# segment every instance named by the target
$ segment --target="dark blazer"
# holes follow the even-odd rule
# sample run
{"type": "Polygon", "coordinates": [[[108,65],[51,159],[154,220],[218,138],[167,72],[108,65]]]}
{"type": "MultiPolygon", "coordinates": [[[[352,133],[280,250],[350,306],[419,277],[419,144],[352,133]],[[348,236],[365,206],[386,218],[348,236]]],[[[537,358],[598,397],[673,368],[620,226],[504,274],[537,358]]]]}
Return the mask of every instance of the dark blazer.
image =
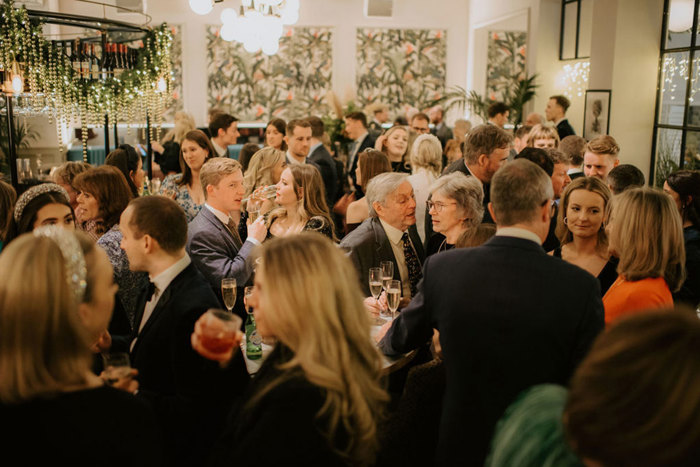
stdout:
{"type": "Polygon", "coordinates": [[[321,175],[326,191],[326,201],[331,211],[335,202],[338,189],[338,180],[335,162],[330,153],[322,143],[310,153],[307,160],[315,163],[321,175]]]}
{"type": "Polygon", "coordinates": [[[435,135],[440,141],[443,148],[443,150],[448,140],[453,138],[453,131],[443,122],[442,122],[431,129],[431,134],[435,135]]]}
{"type": "Polygon", "coordinates": [[[560,140],[561,140],[567,136],[574,135],[576,134],[573,128],[570,124],[567,119],[563,119],[556,127],[559,135],[560,140]]]}
{"type": "MultiPolygon", "coordinates": [[[[196,321],[208,308],[219,308],[219,302],[204,278],[194,265],[190,264],[176,277],[162,293],[153,312],[138,334],[131,355],[132,366],[138,370],[139,394],[151,402],[165,436],[166,457],[177,465],[196,465],[200,450],[212,445],[212,439],[222,430],[225,419],[220,412],[229,410],[236,398],[242,394],[246,388],[248,377],[242,357],[239,352],[226,371],[222,371],[217,363],[200,357],[191,347],[191,336],[196,321]]],[[[145,289],[139,297],[135,328],[140,326],[146,302],[151,298],[145,289]]]]}
{"type": "Polygon", "coordinates": [[[252,242],[244,241],[239,251],[233,236],[226,226],[204,205],[197,215],[189,224],[187,250],[193,262],[209,283],[220,302],[220,307],[224,307],[221,292],[221,279],[226,278],[236,278],[238,291],[234,311],[244,319],[246,315],[243,303],[242,290],[249,282],[252,276],[254,263],[251,254],[255,247],[252,242]]]}
{"type": "MultiPolygon", "coordinates": [[[[364,296],[370,296],[369,285],[369,268],[380,266],[381,261],[392,261],[394,265],[394,279],[400,279],[400,275],[392,247],[378,217],[370,217],[363,222],[342,240],[340,247],[350,251],[349,256],[357,270],[364,296]]],[[[425,257],[424,250],[415,225],[408,228],[409,236],[418,257],[422,264],[425,257]]]]}
{"type": "Polygon", "coordinates": [[[440,465],[483,465],[495,424],[506,408],[522,390],[541,383],[567,384],[575,369],[604,325],[604,316],[598,280],[580,268],[548,255],[534,242],[525,239],[497,236],[480,247],[452,250],[427,258],[417,294],[395,320],[380,345],[384,353],[405,352],[418,347],[431,337],[434,327],[439,331],[446,370],[446,385],[441,422],[438,459],[440,465]]]}
{"type": "Polygon", "coordinates": [[[351,164],[348,169],[348,173],[357,192],[362,193],[361,187],[357,184],[355,172],[358,164],[359,154],[368,148],[374,148],[376,140],[369,132],[360,145],[351,164]]]}

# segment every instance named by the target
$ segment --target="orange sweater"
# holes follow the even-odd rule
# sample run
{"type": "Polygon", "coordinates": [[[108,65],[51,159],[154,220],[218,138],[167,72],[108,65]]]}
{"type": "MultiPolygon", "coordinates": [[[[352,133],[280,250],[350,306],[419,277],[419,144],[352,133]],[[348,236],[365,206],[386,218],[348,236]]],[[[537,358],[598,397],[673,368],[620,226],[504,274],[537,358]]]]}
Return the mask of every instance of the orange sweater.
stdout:
{"type": "Polygon", "coordinates": [[[637,281],[627,281],[620,275],[607,292],[603,298],[603,302],[605,310],[605,323],[607,325],[628,314],[651,309],[655,309],[669,307],[673,306],[673,301],[671,293],[668,286],[663,278],[648,278],[637,281]]]}

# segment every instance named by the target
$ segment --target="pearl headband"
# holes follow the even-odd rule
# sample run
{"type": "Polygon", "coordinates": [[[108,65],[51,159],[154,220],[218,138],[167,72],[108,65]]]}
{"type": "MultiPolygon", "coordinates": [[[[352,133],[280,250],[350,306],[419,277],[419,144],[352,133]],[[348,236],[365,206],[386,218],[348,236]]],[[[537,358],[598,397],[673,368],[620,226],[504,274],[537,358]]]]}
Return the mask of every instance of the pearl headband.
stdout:
{"type": "Polygon", "coordinates": [[[45,237],[51,239],[56,243],[60,250],[64,259],[68,286],[73,291],[77,304],[82,303],[87,285],[87,269],[82,249],[77,238],[73,233],[56,226],[50,225],[39,227],[33,230],[34,237],[45,237]]]}
{"type": "Polygon", "coordinates": [[[15,205],[14,214],[14,221],[18,223],[22,216],[24,210],[29,203],[39,196],[46,193],[56,193],[63,196],[66,202],[69,202],[69,196],[66,190],[57,184],[51,183],[42,184],[33,186],[28,189],[20,196],[15,205]]]}

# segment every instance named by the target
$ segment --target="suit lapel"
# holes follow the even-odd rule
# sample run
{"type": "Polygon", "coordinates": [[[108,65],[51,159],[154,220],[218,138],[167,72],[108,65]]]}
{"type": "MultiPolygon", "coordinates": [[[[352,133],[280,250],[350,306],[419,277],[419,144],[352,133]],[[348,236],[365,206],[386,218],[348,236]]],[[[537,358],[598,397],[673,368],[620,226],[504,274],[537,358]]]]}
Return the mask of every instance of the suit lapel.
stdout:
{"type": "Polygon", "coordinates": [[[230,231],[227,226],[222,223],[210,210],[203,206],[202,210],[205,216],[205,219],[211,223],[214,227],[218,229],[226,243],[230,251],[228,252],[234,257],[238,253],[239,249],[236,245],[236,243],[232,233],[230,231]]]}
{"type": "MultiPolygon", "coordinates": [[[[397,261],[389,240],[378,218],[375,216],[372,220],[372,227],[374,235],[376,256],[378,258],[391,258],[395,266],[395,278],[398,273],[398,268],[397,261]]],[[[379,266],[379,263],[373,266],[379,266]]]]}

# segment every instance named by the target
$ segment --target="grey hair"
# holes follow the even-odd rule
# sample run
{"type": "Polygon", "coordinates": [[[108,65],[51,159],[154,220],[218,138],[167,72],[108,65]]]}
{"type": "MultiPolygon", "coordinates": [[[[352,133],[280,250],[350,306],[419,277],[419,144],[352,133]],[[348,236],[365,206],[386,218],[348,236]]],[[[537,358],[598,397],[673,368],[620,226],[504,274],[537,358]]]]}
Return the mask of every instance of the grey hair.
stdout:
{"type": "Polygon", "coordinates": [[[546,200],[553,199],[554,194],[551,179],[542,168],[527,159],[517,159],[507,164],[495,173],[491,183],[491,201],[498,226],[508,226],[520,223],[526,223],[535,220],[538,210],[546,200]]]}
{"type": "Polygon", "coordinates": [[[376,202],[382,204],[384,204],[388,196],[397,190],[401,184],[408,180],[408,175],[404,173],[387,172],[377,175],[371,179],[367,187],[366,197],[369,208],[370,217],[377,217],[378,215],[373,205],[376,202]]]}
{"type": "Polygon", "coordinates": [[[481,222],[483,217],[484,209],[483,205],[484,193],[482,185],[475,177],[467,176],[461,172],[454,172],[439,178],[431,185],[430,190],[431,195],[437,192],[449,198],[454,199],[457,204],[457,208],[465,217],[464,226],[468,228],[478,226],[481,222]]]}
{"type": "Polygon", "coordinates": [[[442,167],[442,146],[438,138],[431,134],[423,134],[416,138],[412,146],[410,153],[410,161],[413,171],[419,168],[424,168],[431,172],[437,177],[440,175],[442,167]]]}

